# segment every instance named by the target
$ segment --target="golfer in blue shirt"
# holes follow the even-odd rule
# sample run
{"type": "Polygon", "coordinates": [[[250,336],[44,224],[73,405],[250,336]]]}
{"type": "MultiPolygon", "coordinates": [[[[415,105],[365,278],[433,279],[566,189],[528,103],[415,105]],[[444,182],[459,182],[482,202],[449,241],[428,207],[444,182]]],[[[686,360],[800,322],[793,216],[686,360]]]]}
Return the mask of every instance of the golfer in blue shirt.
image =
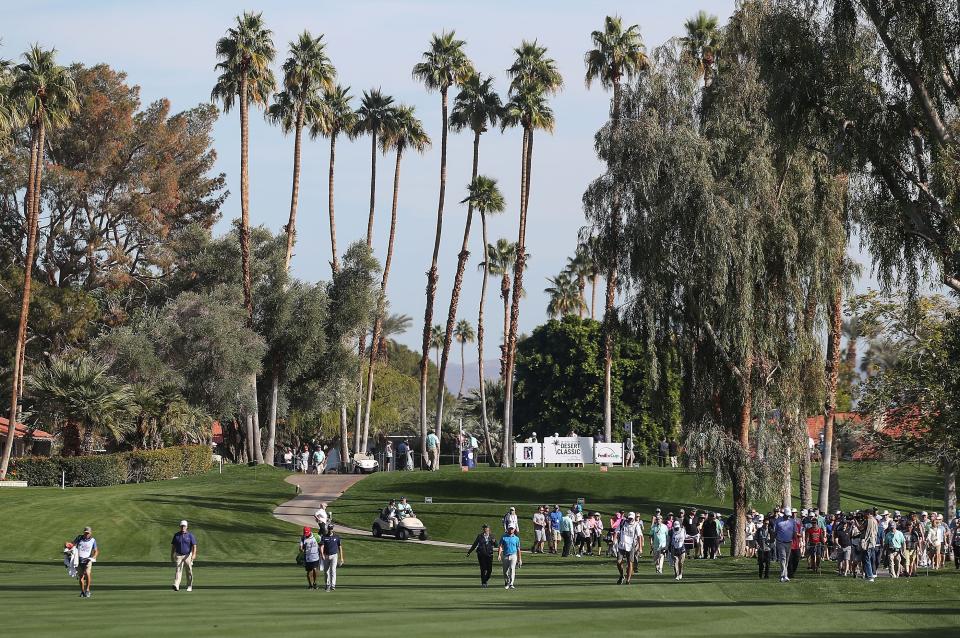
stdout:
{"type": "Polygon", "coordinates": [[[197,551],[197,542],[193,534],[188,531],[188,521],[182,520],[180,524],[180,530],[174,535],[171,545],[171,560],[175,565],[175,577],[173,585],[173,591],[179,591],[183,572],[185,567],[187,574],[187,591],[192,592],[193,574],[193,564],[197,551]]]}
{"type": "Polygon", "coordinates": [[[504,589],[515,589],[515,580],[517,567],[522,566],[522,555],[520,547],[520,540],[513,526],[509,526],[506,534],[501,538],[498,549],[498,558],[502,563],[505,585],[504,589]]]}

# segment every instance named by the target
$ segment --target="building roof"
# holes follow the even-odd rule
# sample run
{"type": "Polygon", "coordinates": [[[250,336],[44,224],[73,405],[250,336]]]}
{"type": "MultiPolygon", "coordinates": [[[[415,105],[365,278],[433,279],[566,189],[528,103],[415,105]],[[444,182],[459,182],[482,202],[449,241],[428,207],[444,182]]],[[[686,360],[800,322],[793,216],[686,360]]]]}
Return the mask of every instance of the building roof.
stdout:
{"type": "MultiPolygon", "coordinates": [[[[20,439],[30,435],[34,440],[53,440],[53,435],[38,429],[32,429],[21,423],[17,423],[15,430],[15,438],[20,439]]],[[[0,416],[0,437],[6,437],[8,433],[9,419],[0,416]]]]}

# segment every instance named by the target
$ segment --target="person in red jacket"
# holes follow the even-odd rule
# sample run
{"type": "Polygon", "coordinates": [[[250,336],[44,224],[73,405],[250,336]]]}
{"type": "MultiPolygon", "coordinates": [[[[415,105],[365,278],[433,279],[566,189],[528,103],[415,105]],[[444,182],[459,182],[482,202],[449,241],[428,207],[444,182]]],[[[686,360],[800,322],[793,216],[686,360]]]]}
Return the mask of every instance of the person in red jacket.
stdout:
{"type": "Polygon", "coordinates": [[[809,563],[808,564],[810,570],[820,573],[821,564],[826,537],[825,531],[820,525],[818,520],[814,519],[813,523],[806,531],[806,549],[809,563]]]}

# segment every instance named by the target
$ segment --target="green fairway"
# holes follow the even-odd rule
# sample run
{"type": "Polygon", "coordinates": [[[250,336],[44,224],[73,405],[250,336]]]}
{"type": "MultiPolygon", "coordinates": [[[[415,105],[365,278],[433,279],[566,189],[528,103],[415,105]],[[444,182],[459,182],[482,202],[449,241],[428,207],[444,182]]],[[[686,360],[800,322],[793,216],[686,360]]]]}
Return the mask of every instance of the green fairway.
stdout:
{"type": "MultiPolygon", "coordinates": [[[[956,632],[960,579],[953,569],[909,581],[879,580],[875,583],[808,574],[803,566],[794,582],[756,581],[752,560],[691,561],[683,583],[655,574],[646,561],[632,587],[615,586],[616,571],[610,559],[529,556],[519,574],[517,591],[503,591],[496,566],[490,590],[479,590],[475,560],[459,550],[367,538],[345,537],[346,565],[340,570],[338,592],[305,591],[302,570],[294,564],[298,529],[272,518],[272,507],[294,496],[294,487],[282,481],[287,473],[271,469],[236,467],[202,477],[98,489],[29,489],[0,491],[0,509],[8,537],[0,553],[0,621],[4,636],[211,636],[314,635],[381,636],[385,632],[410,636],[489,635],[542,635],[563,627],[585,636],[616,631],[630,635],[731,635],[918,635],[932,631],[945,636],[956,632]],[[93,525],[102,553],[94,572],[93,598],[84,601],[61,565],[61,545],[86,524],[93,525]],[[194,593],[170,591],[169,541],[180,518],[188,518],[200,544],[194,593]]],[[[588,470],[481,471],[465,475],[447,470],[436,474],[418,473],[372,476],[359,483],[332,507],[337,518],[362,520],[370,502],[401,489],[415,502],[428,494],[449,504],[418,508],[435,534],[463,541],[485,508],[498,517],[506,502],[568,501],[578,496],[594,501],[635,503],[639,509],[674,489],[685,497],[674,502],[715,504],[710,492],[694,497],[692,476],[682,472],[618,471],[601,475],[588,470]],[[469,512],[464,523],[458,522],[457,507],[469,512]]],[[[931,471],[899,467],[886,484],[876,467],[862,466],[847,497],[890,507],[928,506],[911,493],[911,485],[934,480],[931,471]]]]}

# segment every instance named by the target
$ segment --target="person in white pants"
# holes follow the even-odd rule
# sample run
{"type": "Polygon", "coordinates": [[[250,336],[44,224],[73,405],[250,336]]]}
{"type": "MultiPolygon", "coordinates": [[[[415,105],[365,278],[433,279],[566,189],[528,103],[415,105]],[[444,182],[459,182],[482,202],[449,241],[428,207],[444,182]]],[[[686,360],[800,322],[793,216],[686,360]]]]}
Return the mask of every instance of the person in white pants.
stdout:
{"type": "Polygon", "coordinates": [[[325,591],[332,591],[336,589],[336,583],[337,567],[344,565],[344,554],[340,537],[333,533],[333,525],[328,525],[325,533],[322,538],[321,545],[321,553],[322,567],[325,572],[325,591]]]}
{"type": "Polygon", "coordinates": [[[182,519],[179,531],[174,535],[171,545],[171,561],[175,566],[175,576],[172,589],[179,592],[183,571],[186,570],[187,580],[187,592],[192,591],[193,579],[193,565],[197,552],[197,541],[193,534],[188,531],[188,521],[182,519]]]}

